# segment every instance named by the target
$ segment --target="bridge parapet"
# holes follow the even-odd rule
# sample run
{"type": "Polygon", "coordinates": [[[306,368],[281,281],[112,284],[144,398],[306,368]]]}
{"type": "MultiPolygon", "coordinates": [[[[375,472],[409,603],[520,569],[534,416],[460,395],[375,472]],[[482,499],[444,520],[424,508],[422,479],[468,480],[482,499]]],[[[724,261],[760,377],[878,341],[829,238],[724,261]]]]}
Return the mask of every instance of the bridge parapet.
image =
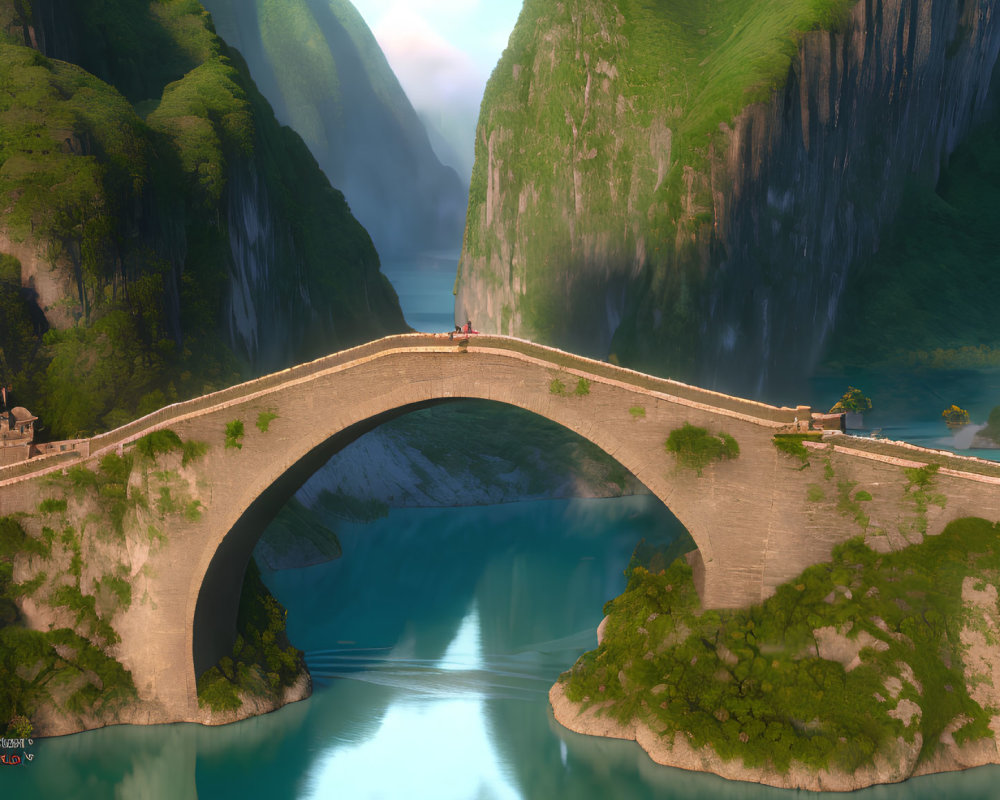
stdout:
{"type": "Polygon", "coordinates": [[[523,353],[558,366],[576,369],[598,376],[626,383],[642,390],[653,391],[773,422],[791,423],[808,407],[802,406],[796,408],[780,407],[695,386],[671,379],[649,375],[631,369],[569,353],[555,348],[512,337],[491,335],[478,337],[474,345],[477,349],[489,347],[523,353]]]}

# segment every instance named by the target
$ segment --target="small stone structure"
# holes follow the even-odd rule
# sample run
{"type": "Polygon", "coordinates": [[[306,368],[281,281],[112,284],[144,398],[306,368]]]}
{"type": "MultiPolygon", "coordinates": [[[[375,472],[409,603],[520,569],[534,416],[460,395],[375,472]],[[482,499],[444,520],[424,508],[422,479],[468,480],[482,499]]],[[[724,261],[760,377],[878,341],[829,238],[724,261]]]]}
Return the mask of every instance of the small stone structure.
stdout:
{"type": "Polygon", "coordinates": [[[32,454],[32,446],[34,435],[34,424],[38,419],[26,409],[18,406],[11,409],[0,411],[0,466],[5,466],[27,460],[32,454]]]}

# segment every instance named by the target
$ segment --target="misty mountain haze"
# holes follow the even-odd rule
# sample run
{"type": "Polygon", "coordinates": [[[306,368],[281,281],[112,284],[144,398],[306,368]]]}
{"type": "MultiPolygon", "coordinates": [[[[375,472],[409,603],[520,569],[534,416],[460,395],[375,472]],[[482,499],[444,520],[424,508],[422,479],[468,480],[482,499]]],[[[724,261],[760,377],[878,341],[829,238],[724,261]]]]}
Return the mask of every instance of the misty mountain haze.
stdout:
{"type": "Polygon", "coordinates": [[[368,230],[381,256],[431,249],[456,249],[460,246],[467,201],[467,186],[453,168],[443,165],[432,148],[424,126],[393,73],[367,25],[348,0],[258,0],[242,3],[231,0],[208,0],[203,4],[212,14],[219,35],[244,54],[257,85],[274,108],[277,118],[300,133],[333,185],[343,191],[355,216],[368,230]]]}
{"type": "Polygon", "coordinates": [[[422,110],[417,112],[427,131],[431,145],[436,155],[443,164],[455,169],[463,183],[468,184],[470,180],[474,162],[474,133],[478,114],[474,110],[458,109],[452,112],[438,112],[430,110],[422,110]],[[461,142],[461,134],[467,128],[472,132],[467,145],[461,142]]]}

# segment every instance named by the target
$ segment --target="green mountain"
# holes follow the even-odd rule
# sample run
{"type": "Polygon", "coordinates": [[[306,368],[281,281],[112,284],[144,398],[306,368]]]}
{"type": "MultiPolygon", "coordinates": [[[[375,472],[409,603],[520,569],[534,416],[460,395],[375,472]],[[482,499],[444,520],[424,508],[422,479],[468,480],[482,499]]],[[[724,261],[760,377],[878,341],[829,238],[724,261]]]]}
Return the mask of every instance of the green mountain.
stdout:
{"type": "Polygon", "coordinates": [[[696,0],[686,3],[526,0],[515,30],[486,90],[479,122],[465,241],[456,288],[458,316],[469,315],[481,330],[518,334],[646,369],[740,391],[767,391],[811,372],[836,326],[848,278],[875,252],[910,188],[933,187],[946,158],[990,107],[990,83],[1000,41],[993,3],[820,0],[696,0]]]}
{"type": "Polygon", "coordinates": [[[114,425],[178,398],[217,388],[239,378],[405,328],[395,293],[383,275],[369,236],[351,215],[341,193],[332,188],[299,136],[280,125],[250,78],[243,59],[216,36],[207,12],[192,0],[0,0],[0,370],[0,379],[13,384],[18,401],[39,413],[54,438],[114,425]]]}
{"type": "Polygon", "coordinates": [[[204,0],[222,37],[244,55],[252,74],[280,120],[301,134],[332,183],[343,190],[354,214],[368,230],[381,254],[460,246],[467,190],[453,169],[442,165],[432,150],[426,130],[403,91],[367,25],[349,0],[204,0]]]}

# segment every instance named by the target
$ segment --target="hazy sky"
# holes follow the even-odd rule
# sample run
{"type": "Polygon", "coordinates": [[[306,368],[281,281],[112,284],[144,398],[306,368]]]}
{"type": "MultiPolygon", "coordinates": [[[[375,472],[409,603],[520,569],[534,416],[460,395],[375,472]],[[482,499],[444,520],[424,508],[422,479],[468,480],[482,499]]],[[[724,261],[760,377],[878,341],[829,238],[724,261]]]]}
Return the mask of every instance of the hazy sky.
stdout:
{"type": "Polygon", "coordinates": [[[475,123],[484,86],[506,44],[522,5],[521,0],[351,0],[374,34],[413,105],[458,152],[462,174],[470,170],[475,123]]]}

